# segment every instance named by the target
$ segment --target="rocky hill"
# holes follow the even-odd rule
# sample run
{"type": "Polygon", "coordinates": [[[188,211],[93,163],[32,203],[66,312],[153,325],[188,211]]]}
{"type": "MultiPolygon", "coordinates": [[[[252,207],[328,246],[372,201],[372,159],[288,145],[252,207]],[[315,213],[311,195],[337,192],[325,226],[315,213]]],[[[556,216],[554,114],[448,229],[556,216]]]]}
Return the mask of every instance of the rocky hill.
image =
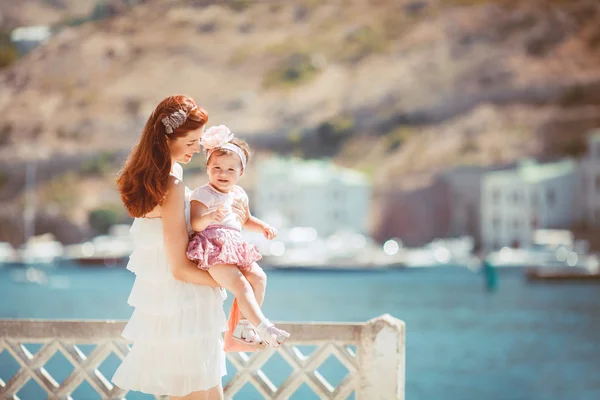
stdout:
{"type": "MultiPolygon", "coordinates": [[[[365,0],[326,2],[303,0],[281,2],[189,0],[185,2],[151,0],[122,11],[111,18],[61,30],[53,39],[16,63],[0,71],[0,158],[3,163],[0,196],[7,204],[19,204],[24,163],[35,157],[46,158],[48,182],[67,170],[96,163],[103,156],[101,170],[131,146],[155,103],[171,93],[189,93],[210,112],[210,123],[226,123],[261,150],[292,151],[305,156],[333,156],[340,163],[362,169],[373,176],[378,192],[422,190],[438,172],[450,166],[504,164],[529,155],[544,159],[583,152],[583,134],[600,123],[600,4],[593,0],[560,1],[426,0],[421,1],[365,0]]],[[[384,227],[380,221],[372,228],[379,238],[404,232],[405,226],[384,227]]],[[[90,201],[80,214],[103,203],[90,201]]],[[[378,213],[384,213],[379,202],[375,204],[378,213]]],[[[59,213],[71,214],[61,206],[59,213]]]]}
{"type": "Polygon", "coordinates": [[[57,26],[67,24],[77,24],[89,19],[96,19],[104,15],[114,15],[125,10],[134,5],[142,3],[145,0],[30,0],[21,0],[17,1],[3,0],[0,4],[0,26],[4,29],[10,29],[22,26],[45,25],[57,26]]]}

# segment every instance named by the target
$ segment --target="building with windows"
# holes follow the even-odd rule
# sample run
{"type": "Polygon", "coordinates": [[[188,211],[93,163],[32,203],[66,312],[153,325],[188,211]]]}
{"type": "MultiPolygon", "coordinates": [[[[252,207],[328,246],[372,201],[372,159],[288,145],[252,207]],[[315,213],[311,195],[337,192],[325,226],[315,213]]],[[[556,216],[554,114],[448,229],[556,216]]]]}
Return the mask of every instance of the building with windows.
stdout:
{"type": "Polygon", "coordinates": [[[366,175],[355,170],[340,167],[328,161],[312,160],[302,160],[294,158],[281,158],[275,157],[264,161],[257,166],[253,205],[253,212],[256,216],[280,227],[314,227],[320,236],[328,236],[340,230],[350,230],[363,233],[368,229],[367,221],[371,199],[371,184],[366,175]]]}
{"type": "Polygon", "coordinates": [[[442,171],[437,180],[444,185],[448,212],[448,218],[447,225],[444,230],[446,237],[451,237],[471,236],[479,246],[481,242],[481,236],[480,232],[481,224],[480,220],[481,212],[481,188],[482,176],[500,168],[494,167],[468,166],[458,166],[442,171]]]}
{"type": "Polygon", "coordinates": [[[600,129],[591,133],[588,137],[588,154],[581,160],[581,174],[580,178],[581,186],[581,204],[582,218],[587,225],[596,228],[600,228],[600,129]]]}
{"type": "Polygon", "coordinates": [[[524,160],[513,169],[490,172],[482,176],[481,189],[481,233],[484,250],[494,250],[505,246],[514,247],[527,247],[533,243],[533,232],[537,229],[557,229],[570,228],[577,219],[576,204],[577,204],[578,172],[576,162],[569,160],[544,164],[540,164],[532,160],[524,160]]]}

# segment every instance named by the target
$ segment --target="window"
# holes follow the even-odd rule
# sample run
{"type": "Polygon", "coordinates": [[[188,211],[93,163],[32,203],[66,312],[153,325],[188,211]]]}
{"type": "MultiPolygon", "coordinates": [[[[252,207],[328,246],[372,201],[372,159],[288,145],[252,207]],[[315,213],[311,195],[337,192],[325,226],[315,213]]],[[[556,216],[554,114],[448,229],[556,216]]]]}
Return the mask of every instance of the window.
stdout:
{"type": "Polygon", "coordinates": [[[549,188],[547,192],[547,202],[549,207],[552,207],[555,203],[556,199],[556,195],[554,190],[553,188],[549,188]]]}
{"type": "Polygon", "coordinates": [[[296,213],[292,211],[288,211],[287,213],[288,221],[290,224],[290,225],[295,226],[297,223],[296,213]]]}
{"type": "Polygon", "coordinates": [[[537,229],[539,225],[539,221],[537,217],[535,216],[533,216],[530,222],[532,230],[536,230],[537,229]]]}
{"type": "Polygon", "coordinates": [[[496,217],[493,217],[492,220],[492,227],[497,230],[498,229],[500,229],[500,218],[496,217]]]}
{"type": "Polygon", "coordinates": [[[516,190],[512,195],[513,201],[516,205],[517,204],[519,203],[520,197],[519,192],[516,192],[516,190]]]}
{"type": "Polygon", "coordinates": [[[492,200],[494,204],[499,204],[500,202],[501,195],[499,190],[493,190],[492,193],[492,200]]]}
{"type": "Polygon", "coordinates": [[[342,196],[340,190],[336,188],[337,189],[333,189],[332,193],[331,191],[331,196],[334,201],[338,201],[342,199],[342,196]]]}
{"type": "Polygon", "coordinates": [[[340,212],[338,211],[333,211],[332,213],[332,217],[334,221],[338,222],[340,221],[342,216],[340,212]]]}

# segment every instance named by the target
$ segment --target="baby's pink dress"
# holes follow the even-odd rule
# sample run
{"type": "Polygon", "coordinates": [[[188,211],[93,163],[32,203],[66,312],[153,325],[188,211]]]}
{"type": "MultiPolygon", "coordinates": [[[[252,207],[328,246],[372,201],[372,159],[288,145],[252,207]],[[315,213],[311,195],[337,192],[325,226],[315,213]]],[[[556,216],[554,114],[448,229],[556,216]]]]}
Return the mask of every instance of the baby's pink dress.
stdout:
{"type": "Polygon", "coordinates": [[[199,269],[207,270],[214,265],[223,264],[236,265],[241,269],[250,269],[253,263],[262,258],[255,245],[247,243],[241,235],[242,226],[237,215],[232,209],[233,202],[239,199],[248,205],[248,196],[241,187],[236,186],[228,193],[223,193],[215,189],[208,183],[195,189],[191,195],[191,201],[199,201],[207,207],[207,213],[222,207],[226,210],[224,220],[218,224],[212,224],[200,232],[195,232],[189,242],[187,253],[188,258],[198,264],[199,269]]]}

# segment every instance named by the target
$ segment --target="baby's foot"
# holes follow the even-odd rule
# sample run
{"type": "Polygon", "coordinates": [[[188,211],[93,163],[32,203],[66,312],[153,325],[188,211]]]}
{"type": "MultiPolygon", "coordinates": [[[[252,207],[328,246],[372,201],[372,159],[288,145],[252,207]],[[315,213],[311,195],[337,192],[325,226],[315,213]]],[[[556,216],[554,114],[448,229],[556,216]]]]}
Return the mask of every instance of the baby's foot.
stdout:
{"type": "Polygon", "coordinates": [[[257,328],[258,333],[263,341],[275,348],[278,348],[286,339],[290,337],[289,333],[276,327],[269,321],[265,319],[257,328]]]}
{"type": "Polygon", "coordinates": [[[256,328],[247,320],[240,320],[237,325],[232,335],[233,339],[246,345],[253,348],[263,348],[267,346],[262,340],[259,335],[256,328]]]}

